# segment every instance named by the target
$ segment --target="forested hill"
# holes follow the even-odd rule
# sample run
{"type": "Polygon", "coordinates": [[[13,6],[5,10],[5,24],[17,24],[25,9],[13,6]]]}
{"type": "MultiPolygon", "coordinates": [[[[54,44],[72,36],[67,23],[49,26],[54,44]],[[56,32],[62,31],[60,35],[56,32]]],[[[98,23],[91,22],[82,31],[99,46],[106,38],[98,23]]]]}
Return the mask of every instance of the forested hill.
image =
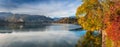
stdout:
{"type": "Polygon", "coordinates": [[[71,24],[79,24],[77,22],[77,18],[75,17],[62,17],[64,18],[60,18],[54,22],[57,23],[63,23],[66,24],[64,23],[71,24]]]}

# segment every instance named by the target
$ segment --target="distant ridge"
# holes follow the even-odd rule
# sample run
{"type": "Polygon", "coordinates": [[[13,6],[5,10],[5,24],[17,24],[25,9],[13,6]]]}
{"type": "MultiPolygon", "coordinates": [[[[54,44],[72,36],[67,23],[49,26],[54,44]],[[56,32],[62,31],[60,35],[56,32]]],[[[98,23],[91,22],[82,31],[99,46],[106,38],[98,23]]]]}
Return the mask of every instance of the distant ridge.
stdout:
{"type": "Polygon", "coordinates": [[[24,20],[24,22],[26,22],[26,23],[34,23],[34,22],[37,22],[37,23],[50,23],[50,22],[53,22],[53,19],[49,17],[47,17],[43,15],[15,14],[9,12],[0,12],[0,23],[3,23],[3,22],[15,22],[20,20],[22,21],[22,20],[24,20]],[[21,19],[23,19],[21,20],[21,19]]]}

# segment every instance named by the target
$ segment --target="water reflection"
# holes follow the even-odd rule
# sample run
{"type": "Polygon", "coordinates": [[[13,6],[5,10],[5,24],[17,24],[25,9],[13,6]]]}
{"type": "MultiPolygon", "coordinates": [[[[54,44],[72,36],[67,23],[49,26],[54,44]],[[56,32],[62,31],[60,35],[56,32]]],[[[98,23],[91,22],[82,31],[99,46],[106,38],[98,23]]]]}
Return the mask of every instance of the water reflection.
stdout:
{"type": "Polygon", "coordinates": [[[79,40],[77,45],[75,46],[78,47],[101,47],[102,45],[102,35],[100,33],[96,32],[88,32],[90,31],[86,32],[85,36],[81,37],[79,40]]]}
{"type": "MultiPolygon", "coordinates": [[[[67,30],[74,31],[72,30],[71,29],[81,28],[77,25],[67,24],[35,24],[31,23],[23,24],[18,24],[12,23],[10,24],[0,25],[0,33],[12,33],[13,31],[18,32],[24,32],[35,31],[33,32],[38,31],[42,31],[40,32],[45,31],[56,31],[54,30],[59,31],[66,31],[67,30]]],[[[77,30],[73,30],[75,31],[77,30]]]]}
{"type": "Polygon", "coordinates": [[[17,32],[21,31],[20,32],[24,31],[22,32],[28,31],[26,32],[31,31],[43,31],[47,28],[45,27],[50,25],[52,24],[30,24],[32,23],[28,24],[18,24],[12,23],[10,24],[5,24],[0,26],[0,33],[10,33],[14,31],[17,32]],[[8,32],[8,30],[9,30],[9,31],[8,32]]]}
{"type": "Polygon", "coordinates": [[[1,25],[0,28],[0,47],[76,47],[74,46],[79,47],[101,47],[102,41],[101,42],[102,38],[101,40],[101,34],[100,34],[97,32],[86,32],[85,30],[81,30],[83,29],[79,27],[81,26],[69,24],[7,24],[5,25],[1,25]]]}
{"type": "Polygon", "coordinates": [[[1,31],[5,31],[6,29],[6,32],[12,31],[12,33],[0,33],[0,47],[75,47],[75,44],[76,46],[78,39],[79,41],[80,36],[82,36],[87,32],[83,31],[76,32],[74,31],[68,31],[71,29],[79,28],[79,26],[68,24],[51,24],[49,25],[43,25],[45,26],[41,25],[28,25],[30,26],[26,25],[22,25],[24,26],[19,25],[13,26],[9,25],[7,26],[3,26],[1,27],[1,31]],[[23,28],[19,28],[20,27],[18,26],[22,27],[23,28]],[[15,27],[19,27],[17,28],[15,27]],[[3,27],[5,28],[2,28],[3,27]],[[71,28],[72,27],[74,28],[71,28]]]}
{"type": "Polygon", "coordinates": [[[79,37],[77,37],[74,33],[70,32],[25,32],[27,33],[23,32],[25,33],[18,33],[6,34],[2,34],[0,35],[5,37],[0,37],[0,41],[1,39],[0,43],[0,47],[74,47],[79,37]]]}

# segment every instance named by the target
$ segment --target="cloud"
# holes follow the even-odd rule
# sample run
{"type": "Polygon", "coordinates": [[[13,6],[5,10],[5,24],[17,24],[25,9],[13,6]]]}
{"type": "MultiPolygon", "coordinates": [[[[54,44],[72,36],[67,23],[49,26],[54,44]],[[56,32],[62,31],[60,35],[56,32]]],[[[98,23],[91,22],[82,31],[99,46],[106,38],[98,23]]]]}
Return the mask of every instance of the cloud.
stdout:
{"type": "Polygon", "coordinates": [[[51,17],[66,17],[75,15],[76,10],[77,8],[81,3],[81,1],[77,0],[72,1],[74,0],[65,1],[67,0],[45,0],[47,1],[43,0],[38,0],[40,1],[36,0],[34,0],[32,3],[32,0],[23,0],[19,1],[15,0],[16,1],[11,1],[11,2],[16,5],[9,5],[7,6],[6,4],[7,8],[3,7],[6,5],[1,6],[1,3],[2,4],[4,4],[0,2],[0,4],[1,8],[0,6],[0,11],[9,11],[13,13],[19,13],[22,14],[20,13],[24,14],[22,13],[26,14],[39,15],[43,15],[51,17]],[[18,3],[13,3],[16,2],[18,3]]]}
{"type": "Polygon", "coordinates": [[[72,46],[70,45],[74,46],[79,38],[81,36],[76,36],[76,34],[72,32],[68,32],[64,31],[60,32],[62,31],[58,32],[60,31],[57,32],[51,31],[49,32],[30,32],[24,33],[26,32],[22,33],[18,33],[6,34],[0,34],[1,35],[0,38],[1,42],[0,40],[0,47],[9,47],[7,46],[12,47],[29,47],[27,46],[31,47],[44,47],[42,46],[46,47],[50,47],[48,46],[55,47],[56,47],[59,43],[60,47],[67,45],[65,46],[72,46]],[[32,46],[31,45],[32,43],[32,46]]]}

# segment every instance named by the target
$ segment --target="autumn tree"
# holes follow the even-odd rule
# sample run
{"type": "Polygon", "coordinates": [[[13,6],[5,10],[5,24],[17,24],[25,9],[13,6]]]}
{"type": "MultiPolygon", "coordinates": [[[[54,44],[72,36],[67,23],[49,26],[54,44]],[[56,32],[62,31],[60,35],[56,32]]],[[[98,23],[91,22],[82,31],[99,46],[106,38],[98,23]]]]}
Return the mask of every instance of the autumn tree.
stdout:
{"type": "MultiPolygon", "coordinates": [[[[119,45],[120,43],[120,5],[119,7],[120,3],[120,0],[83,0],[83,4],[77,9],[77,11],[76,15],[78,19],[78,22],[83,28],[84,29],[88,31],[101,31],[101,29],[103,33],[103,29],[107,35],[106,38],[111,38],[109,39],[111,42],[111,39],[114,43],[114,47],[119,47],[118,43],[119,45]]],[[[104,39],[103,37],[102,39],[104,39]]]]}
{"type": "MultiPolygon", "coordinates": [[[[76,16],[78,20],[78,22],[82,27],[84,29],[87,31],[91,31],[89,32],[94,31],[99,31],[103,32],[103,31],[106,27],[106,23],[104,23],[105,21],[105,17],[108,17],[104,15],[106,15],[106,11],[107,13],[109,9],[110,0],[83,0],[83,4],[79,7],[78,7],[77,11],[76,16]]],[[[103,40],[105,40],[104,38],[103,40]]],[[[103,36],[104,36],[104,35],[103,34],[103,36]]]]}
{"type": "Polygon", "coordinates": [[[106,21],[105,22],[107,26],[105,30],[107,34],[108,38],[110,38],[114,43],[114,47],[119,47],[120,45],[120,8],[119,4],[120,6],[120,1],[118,0],[111,0],[110,9],[106,14],[105,16],[107,17],[106,21]]]}
{"type": "Polygon", "coordinates": [[[76,15],[78,19],[78,22],[83,28],[84,29],[88,31],[101,31],[103,29],[104,25],[103,20],[104,13],[105,11],[103,10],[107,8],[105,8],[106,6],[107,5],[102,5],[106,3],[102,3],[100,2],[104,2],[106,1],[92,0],[83,0],[83,4],[79,7],[78,7],[76,15]]]}

